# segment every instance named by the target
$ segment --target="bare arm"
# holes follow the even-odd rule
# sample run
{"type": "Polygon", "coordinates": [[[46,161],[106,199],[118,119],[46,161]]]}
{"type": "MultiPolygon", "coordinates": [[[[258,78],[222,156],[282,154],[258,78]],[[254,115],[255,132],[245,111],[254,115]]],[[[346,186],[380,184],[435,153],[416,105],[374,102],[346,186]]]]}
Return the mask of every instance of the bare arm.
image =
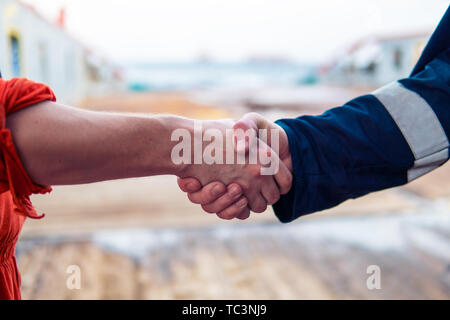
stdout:
{"type": "MultiPolygon", "coordinates": [[[[62,185],[81,184],[116,179],[167,174],[172,174],[183,178],[190,177],[196,178],[204,185],[214,181],[219,181],[219,192],[214,193],[219,196],[227,191],[225,186],[233,182],[241,185],[246,198],[240,198],[241,192],[233,193],[232,200],[237,201],[240,217],[248,216],[247,202],[254,212],[263,212],[268,204],[276,203],[280,195],[275,178],[284,182],[280,185],[290,185],[292,177],[285,165],[281,163],[280,170],[273,176],[261,175],[261,164],[253,164],[238,165],[232,164],[187,164],[175,165],[171,158],[171,153],[178,141],[170,141],[173,130],[181,128],[186,129],[192,137],[194,130],[194,120],[173,116],[133,116],[89,111],[60,105],[52,102],[44,102],[37,105],[8,115],[6,125],[11,131],[15,145],[24,166],[33,181],[42,185],[62,185]]],[[[233,127],[234,122],[230,120],[202,121],[203,129],[214,128],[226,137],[225,131],[233,127]]],[[[224,153],[233,152],[223,146],[214,152],[224,153]]],[[[233,217],[224,214],[225,219],[233,217]]]]}
{"type": "Polygon", "coordinates": [[[35,106],[21,110],[8,116],[6,124],[11,131],[16,148],[27,171],[34,182],[43,185],[57,185],[80,184],[115,179],[156,175],[163,174],[180,174],[184,168],[180,166],[175,166],[170,158],[170,151],[174,143],[170,142],[171,127],[180,127],[188,125],[190,120],[172,116],[132,116],[88,111],[61,105],[51,102],[44,102],[35,106]]]}

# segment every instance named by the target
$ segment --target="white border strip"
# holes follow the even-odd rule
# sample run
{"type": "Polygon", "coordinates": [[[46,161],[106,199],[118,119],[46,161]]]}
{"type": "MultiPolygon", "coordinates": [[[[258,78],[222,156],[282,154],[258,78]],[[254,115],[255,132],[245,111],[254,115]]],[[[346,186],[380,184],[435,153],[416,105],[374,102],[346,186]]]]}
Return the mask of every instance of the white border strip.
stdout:
{"type": "Polygon", "coordinates": [[[389,84],[377,90],[372,93],[384,106],[396,123],[407,142],[415,158],[414,166],[408,172],[408,181],[413,180],[430,171],[433,170],[448,159],[448,153],[449,141],[442,126],[433,110],[425,100],[418,94],[406,88],[396,81],[389,84]]]}

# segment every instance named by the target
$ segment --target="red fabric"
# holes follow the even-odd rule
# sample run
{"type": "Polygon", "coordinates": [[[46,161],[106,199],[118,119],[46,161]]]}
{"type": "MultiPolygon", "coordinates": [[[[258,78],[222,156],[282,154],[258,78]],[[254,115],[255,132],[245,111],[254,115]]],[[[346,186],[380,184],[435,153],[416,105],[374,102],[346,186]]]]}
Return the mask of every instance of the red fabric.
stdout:
{"type": "Polygon", "coordinates": [[[35,218],[43,218],[37,214],[30,201],[29,196],[36,193],[50,193],[51,188],[37,185],[32,182],[21,162],[13,143],[11,133],[5,126],[7,115],[24,108],[46,100],[55,101],[55,96],[48,86],[23,79],[13,79],[8,81],[0,79],[0,300],[11,299],[20,299],[20,278],[14,254],[16,243],[26,217],[35,218]]]}

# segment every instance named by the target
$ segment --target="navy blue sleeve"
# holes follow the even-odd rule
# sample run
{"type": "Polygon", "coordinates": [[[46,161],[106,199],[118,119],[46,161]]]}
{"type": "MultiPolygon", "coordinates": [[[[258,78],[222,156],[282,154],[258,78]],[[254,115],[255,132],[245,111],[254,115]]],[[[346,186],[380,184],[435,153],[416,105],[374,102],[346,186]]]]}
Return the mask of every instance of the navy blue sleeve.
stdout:
{"type": "MultiPolygon", "coordinates": [[[[416,158],[411,146],[405,135],[391,114],[375,95],[370,94],[356,98],[343,106],[331,109],[319,116],[304,116],[293,119],[283,119],[276,122],[287,132],[294,170],[294,182],[291,191],[273,206],[276,214],[280,221],[289,222],[301,216],[335,206],[348,199],[359,197],[371,192],[408,183],[408,170],[423,160],[416,158]]],[[[404,90],[408,90],[420,96],[432,109],[448,138],[450,130],[450,50],[448,49],[429,63],[419,73],[398,82],[404,90]]],[[[404,105],[402,112],[408,112],[408,105],[404,105]]],[[[449,159],[447,150],[439,150],[447,152],[444,160],[449,159]]],[[[424,128],[413,128],[407,130],[424,130],[424,128]]]]}
{"type": "Polygon", "coordinates": [[[449,96],[450,90],[450,48],[447,49],[424,67],[422,71],[408,78],[400,80],[399,81],[404,87],[419,94],[422,98],[426,100],[436,114],[446,134],[450,137],[450,100],[449,96]]]}
{"type": "Polygon", "coordinates": [[[407,183],[406,171],[414,163],[414,158],[399,129],[389,114],[381,104],[374,96],[368,95],[354,99],[343,106],[332,109],[319,116],[304,116],[294,119],[284,119],[276,122],[287,132],[293,165],[294,182],[289,193],[281,197],[280,201],[273,206],[276,214],[280,221],[289,222],[303,215],[333,207],[350,198],[355,198],[366,194],[370,192],[407,183]]]}

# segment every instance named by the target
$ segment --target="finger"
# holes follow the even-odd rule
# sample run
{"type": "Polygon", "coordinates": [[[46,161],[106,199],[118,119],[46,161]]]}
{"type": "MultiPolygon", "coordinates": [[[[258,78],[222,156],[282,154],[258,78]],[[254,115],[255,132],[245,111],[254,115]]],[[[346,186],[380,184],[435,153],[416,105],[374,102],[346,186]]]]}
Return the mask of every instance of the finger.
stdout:
{"type": "Polygon", "coordinates": [[[244,130],[253,129],[258,132],[258,129],[266,129],[270,124],[270,122],[268,121],[263,117],[257,113],[246,113],[241,119],[237,121],[233,127],[233,129],[237,129],[239,128],[244,130]]]}
{"type": "Polygon", "coordinates": [[[280,198],[280,194],[278,186],[272,177],[267,177],[266,181],[262,184],[261,189],[261,193],[266,201],[268,205],[272,205],[277,202],[280,198]]]}
{"type": "Polygon", "coordinates": [[[216,214],[220,219],[230,220],[235,218],[243,212],[243,210],[248,210],[247,205],[248,205],[248,201],[245,197],[241,197],[236,203],[220,212],[216,214]]]}
{"type": "Polygon", "coordinates": [[[279,193],[284,194],[288,193],[291,188],[293,179],[291,171],[289,170],[284,162],[280,160],[277,153],[263,141],[259,141],[259,158],[266,170],[264,174],[273,176],[277,184],[279,191],[279,193]]]}
{"type": "Polygon", "coordinates": [[[237,151],[247,153],[250,147],[250,140],[249,142],[250,136],[247,134],[252,134],[250,135],[256,137],[257,133],[258,133],[258,129],[255,123],[249,119],[243,118],[235,123],[233,126],[234,143],[237,151]],[[253,133],[247,131],[249,130],[254,130],[253,133]]]}
{"type": "Polygon", "coordinates": [[[253,212],[260,213],[264,212],[267,208],[267,203],[261,193],[257,193],[256,195],[251,196],[250,195],[248,200],[249,204],[249,207],[253,212]]]}
{"type": "Polygon", "coordinates": [[[246,208],[237,215],[236,218],[238,218],[240,220],[245,220],[249,218],[250,216],[250,210],[248,207],[246,208]]]}
{"type": "Polygon", "coordinates": [[[260,122],[260,118],[259,114],[255,113],[247,113],[239,120],[234,124],[233,129],[243,129],[244,131],[250,129],[258,130],[259,129],[258,124],[260,122]]]}
{"type": "Polygon", "coordinates": [[[283,195],[288,193],[290,190],[292,186],[293,176],[291,172],[288,168],[284,163],[280,161],[279,165],[279,169],[277,173],[274,176],[276,182],[279,188],[279,192],[283,195]]]}
{"type": "Polygon", "coordinates": [[[194,203],[203,205],[208,204],[216,200],[226,192],[226,186],[221,182],[213,182],[205,186],[199,191],[191,193],[188,193],[188,197],[190,201],[194,203]]]}
{"type": "MultiPolygon", "coordinates": [[[[266,119],[258,113],[247,113],[243,118],[236,122],[233,128],[240,128],[243,130],[247,130],[248,128],[252,128],[258,132],[262,129],[267,129],[267,143],[270,147],[272,143],[272,136],[271,138],[272,131],[276,130],[279,136],[280,150],[275,150],[278,154],[282,160],[289,158],[290,153],[288,140],[287,135],[283,128],[277,124],[266,119]]],[[[286,164],[292,171],[292,164],[288,160],[286,164]]]]}
{"type": "Polygon", "coordinates": [[[203,210],[209,213],[217,213],[222,211],[237,202],[242,195],[243,191],[241,187],[238,184],[234,183],[227,186],[227,192],[220,197],[216,200],[208,204],[202,206],[203,210]]]}
{"type": "Polygon", "coordinates": [[[194,178],[178,178],[177,181],[178,185],[183,192],[189,192],[191,193],[199,191],[202,187],[201,183],[196,179],[194,178]]]}

